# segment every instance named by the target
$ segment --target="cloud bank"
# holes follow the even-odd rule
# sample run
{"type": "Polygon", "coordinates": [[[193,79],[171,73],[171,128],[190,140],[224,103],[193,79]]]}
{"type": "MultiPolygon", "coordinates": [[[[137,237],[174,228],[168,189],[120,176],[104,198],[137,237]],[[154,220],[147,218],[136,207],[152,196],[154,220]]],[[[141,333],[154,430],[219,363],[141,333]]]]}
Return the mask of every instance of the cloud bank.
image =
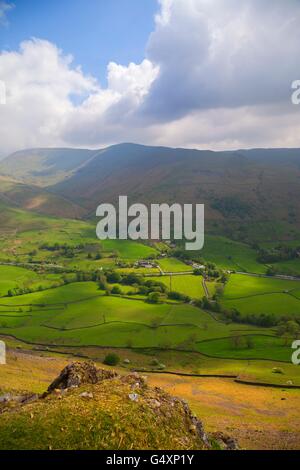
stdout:
{"type": "MultiPolygon", "coordinates": [[[[219,149],[260,146],[300,146],[300,108],[291,104],[291,82],[300,77],[297,58],[300,41],[300,4],[298,0],[202,0],[160,0],[158,13],[155,20],[155,29],[149,38],[145,51],[145,59],[139,64],[122,65],[111,62],[107,68],[107,85],[104,89],[96,78],[83,73],[81,69],[73,66],[73,57],[64,54],[56,45],[42,39],[30,39],[23,42],[18,51],[2,52],[0,56],[0,79],[6,82],[8,104],[0,107],[0,152],[4,154],[20,148],[63,145],[98,147],[122,141],[133,141],[151,144],[219,149]]],[[[0,1],[0,22],[2,5],[8,5],[0,1]]]]}

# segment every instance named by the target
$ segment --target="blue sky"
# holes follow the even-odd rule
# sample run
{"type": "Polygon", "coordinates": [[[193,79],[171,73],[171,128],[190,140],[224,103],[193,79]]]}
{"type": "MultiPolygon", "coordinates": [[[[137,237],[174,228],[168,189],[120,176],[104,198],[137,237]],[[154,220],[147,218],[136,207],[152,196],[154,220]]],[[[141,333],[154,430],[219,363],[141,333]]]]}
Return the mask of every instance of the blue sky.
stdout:
{"type": "Polygon", "coordinates": [[[102,84],[106,84],[106,67],[111,60],[121,64],[127,64],[132,61],[138,63],[142,61],[145,55],[145,48],[150,34],[154,27],[154,17],[158,9],[157,0],[14,0],[15,8],[9,12],[9,24],[1,30],[1,38],[0,49],[17,50],[21,42],[32,37],[49,40],[63,50],[65,54],[72,54],[74,58],[74,63],[82,66],[84,72],[99,78],[102,84]]]}
{"type": "Polygon", "coordinates": [[[300,147],[300,107],[292,104],[292,83],[300,78],[298,58],[300,42],[300,0],[47,0],[0,0],[0,91],[5,88],[6,104],[0,106],[0,156],[22,148],[63,146],[97,148],[121,142],[135,142],[143,144],[218,150],[259,147],[300,147]]]}

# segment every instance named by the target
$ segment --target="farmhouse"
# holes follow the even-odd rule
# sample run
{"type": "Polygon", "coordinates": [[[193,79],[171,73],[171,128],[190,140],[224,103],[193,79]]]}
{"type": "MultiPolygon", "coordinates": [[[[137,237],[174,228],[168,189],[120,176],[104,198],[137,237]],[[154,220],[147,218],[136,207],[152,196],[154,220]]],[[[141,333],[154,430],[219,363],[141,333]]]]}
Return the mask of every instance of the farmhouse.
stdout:
{"type": "Polygon", "coordinates": [[[150,269],[155,268],[157,267],[156,263],[148,261],[142,260],[140,260],[135,263],[135,267],[139,268],[150,269]]]}

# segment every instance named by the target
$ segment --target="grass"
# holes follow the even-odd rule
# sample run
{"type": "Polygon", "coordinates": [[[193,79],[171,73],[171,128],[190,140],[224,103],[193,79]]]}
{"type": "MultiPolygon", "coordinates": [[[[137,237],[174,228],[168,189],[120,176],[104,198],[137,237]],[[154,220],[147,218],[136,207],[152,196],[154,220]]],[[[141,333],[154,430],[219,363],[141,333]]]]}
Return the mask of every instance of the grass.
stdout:
{"type": "Polygon", "coordinates": [[[193,271],[193,268],[192,268],[184,263],[174,258],[165,258],[160,260],[159,261],[159,265],[164,272],[174,272],[172,273],[181,272],[186,272],[193,271]]]}
{"type": "Polygon", "coordinates": [[[216,236],[211,236],[207,235],[205,241],[205,245],[203,250],[199,254],[205,261],[209,261],[214,263],[218,266],[223,269],[265,274],[267,267],[257,262],[257,255],[256,251],[247,245],[239,242],[233,241],[224,237],[216,236]]]}
{"type": "Polygon", "coordinates": [[[150,279],[161,282],[169,288],[167,289],[177,292],[179,292],[194,299],[204,298],[205,294],[202,283],[202,277],[200,276],[189,275],[179,276],[174,275],[172,276],[160,276],[159,278],[155,277],[150,279]]]}
{"type": "Polygon", "coordinates": [[[300,291],[300,281],[289,281],[271,278],[263,278],[239,275],[230,275],[230,279],[226,286],[222,300],[223,306],[227,308],[236,308],[242,315],[253,314],[270,314],[278,317],[282,317],[289,315],[299,316],[300,312],[300,298],[298,294],[300,291]]]}
{"type": "Polygon", "coordinates": [[[249,297],[257,295],[277,293],[292,293],[296,289],[300,289],[300,281],[289,281],[272,278],[262,278],[235,274],[230,276],[230,278],[226,286],[224,294],[224,299],[228,300],[232,299],[236,299],[244,297],[249,297]]]}
{"type": "MultiPolygon", "coordinates": [[[[188,401],[192,409],[203,421],[205,428],[208,432],[216,432],[222,429],[233,437],[237,439],[242,449],[251,450],[283,450],[292,449],[296,450],[300,448],[299,419],[300,395],[299,390],[274,389],[270,388],[241,385],[231,380],[219,378],[195,378],[164,375],[151,375],[149,381],[151,385],[163,388],[169,392],[188,401]]],[[[267,363],[264,368],[272,369],[273,363],[267,363]]],[[[265,365],[257,362],[258,368],[265,365]]]]}
{"type": "MultiPolygon", "coordinates": [[[[244,346],[238,347],[233,346],[231,338],[219,339],[217,340],[198,343],[198,350],[202,353],[214,357],[220,357],[230,359],[265,359],[282,361],[287,362],[291,362],[292,350],[285,345],[284,341],[280,338],[269,336],[251,335],[251,337],[253,344],[251,348],[245,347],[244,346]]],[[[299,379],[300,377],[300,370],[299,372],[299,379]]]]}
{"type": "MultiPolygon", "coordinates": [[[[223,430],[237,439],[242,449],[299,449],[298,423],[299,419],[300,394],[298,390],[278,389],[242,385],[228,379],[183,377],[161,374],[148,374],[148,381],[151,386],[159,387],[172,394],[188,401],[193,410],[203,422],[207,431],[212,432],[223,430]]],[[[288,364],[278,364],[272,361],[253,361],[249,364],[244,361],[205,358],[195,353],[176,353],[168,351],[155,352],[161,362],[167,365],[167,369],[191,371],[193,367],[197,373],[222,373],[239,375],[242,379],[267,383],[277,381],[284,383],[288,380],[296,381],[295,373],[299,375],[299,368],[288,364]],[[272,369],[277,366],[283,369],[284,375],[273,374],[272,369]]],[[[0,367],[1,392],[20,392],[42,393],[69,361],[66,357],[47,353],[50,357],[41,357],[41,353],[25,353],[9,351],[7,367],[0,367]]],[[[10,432],[14,423],[16,431],[22,425],[26,429],[29,422],[31,432],[36,436],[38,421],[34,421],[35,428],[33,430],[32,415],[37,419],[36,413],[27,407],[27,413],[19,422],[14,415],[3,422],[2,431],[6,428],[5,441],[9,435],[11,445],[20,445],[17,439],[18,433],[10,432]]],[[[120,350],[119,354],[121,358],[130,357],[133,366],[149,365],[154,356],[145,354],[120,350]]],[[[56,424],[55,435],[62,429],[73,429],[73,423],[68,420],[68,428],[54,419],[54,408],[58,409],[58,401],[52,404],[52,412],[46,415],[51,418],[51,430],[46,445],[55,448],[50,440],[52,435],[52,424],[56,424]]],[[[106,398],[103,389],[102,403],[113,413],[110,389],[106,398]]],[[[75,399],[80,411],[87,405],[85,401],[79,402],[75,399]]],[[[107,352],[97,350],[98,356],[104,357],[107,352]]],[[[13,347],[18,343],[8,340],[8,346],[13,347]]],[[[127,404],[126,396],[123,401],[127,404]]],[[[120,407],[124,404],[120,401],[120,407]]],[[[91,417],[90,412],[86,416],[91,417]]]]}
{"type": "Polygon", "coordinates": [[[187,418],[182,403],[176,402],[164,392],[147,387],[138,389],[139,402],[134,402],[129,399],[132,389],[130,384],[123,382],[118,378],[90,386],[84,386],[77,390],[72,390],[60,397],[54,395],[13,412],[2,414],[0,422],[0,450],[15,450],[127,450],[131,449],[140,450],[195,449],[202,450],[203,444],[198,436],[190,432],[187,418]],[[160,411],[155,411],[151,403],[156,399],[162,401],[160,411]],[[92,399],[85,399],[81,395],[84,391],[92,394],[92,399]]]}
{"type": "Polygon", "coordinates": [[[121,258],[125,260],[129,260],[134,261],[141,259],[146,259],[150,257],[158,254],[158,252],[155,248],[148,246],[144,245],[141,243],[134,242],[129,240],[106,240],[100,242],[105,252],[115,252],[119,258],[121,258]]]}
{"type": "MultiPolygon", "coordinates": [[[[5,299],[0,306],[0,334],[10,335],[22,340],[36,344],[84,347],[83,346],[151,348],[191,350],[202,352],[201,341],[225,338],[230,338],[234,333],[258,335],[264,334],[273,335],[273,330],[251,327],[244,325],[227,325],[217,321],[209,314],[195,307],[184,304],[150,304],[142,300],[128,299],[117,296],[105,296],[97,287],[95,283],[77,283],[46,291],[5,299]]],[[[269,358],[272,353],[274,359],[281,360],[284,353],[284,360],[288,360],[289,347],[277,349],[277,344],[273,341],[263,357],[269,358]]],[[[259,356],[256,348],[249,351],[249,357],[255,358],[259,356]]],[[[223,358],[227,353],[227,347],[223,345],[224,349],[223,358]]]]}

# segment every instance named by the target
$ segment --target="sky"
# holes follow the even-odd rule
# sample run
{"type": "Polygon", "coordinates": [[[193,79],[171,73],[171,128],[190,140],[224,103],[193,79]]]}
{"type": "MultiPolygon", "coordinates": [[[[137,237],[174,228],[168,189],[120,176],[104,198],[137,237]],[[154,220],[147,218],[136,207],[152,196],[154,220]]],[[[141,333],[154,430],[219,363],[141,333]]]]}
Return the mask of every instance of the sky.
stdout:
{"type": "Polygon", "coordinates": [[[99,148],[116,143],[125,142],[216,150],[261,147],[300,147],[300,107],[291,103],[292,82],[300,78],[299,54],[300,48],[300,0],[43,0],[0,0],[0,91],[6,88],[6,104],[0,104],[0,157],[24,148],[43,147],[76,147],[99,148]]]}

